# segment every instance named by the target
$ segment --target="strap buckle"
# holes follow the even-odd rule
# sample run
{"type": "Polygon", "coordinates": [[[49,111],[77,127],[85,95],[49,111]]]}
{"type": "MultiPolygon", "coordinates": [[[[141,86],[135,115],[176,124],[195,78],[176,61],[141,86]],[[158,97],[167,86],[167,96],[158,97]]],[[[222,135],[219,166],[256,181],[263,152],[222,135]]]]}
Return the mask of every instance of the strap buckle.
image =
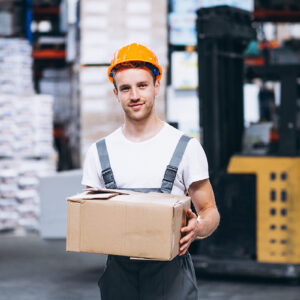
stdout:
{"type": "Polygon", "coordinates": [[[111,168],[106,168],[108,169],[102,170],[102,174],[105,185],[107,188],[116,189],[115,179],[114,178],[113,173],[111,168]]]}
{"type": "Polygon", "coordinates": [[[175,183],[174,182],[175,178],[178,170],[178,168],[171,165],[168,165],[165,172],[164,179],[165,180],[169,182],[175,183]]]}
{"type": "Polygon", "coordinates": [[[171,165],[168,165],[166,169],[162,183],[161,190],[164,193],[171,193],[175,179],[178,169],[178,168],[171,165]]]}

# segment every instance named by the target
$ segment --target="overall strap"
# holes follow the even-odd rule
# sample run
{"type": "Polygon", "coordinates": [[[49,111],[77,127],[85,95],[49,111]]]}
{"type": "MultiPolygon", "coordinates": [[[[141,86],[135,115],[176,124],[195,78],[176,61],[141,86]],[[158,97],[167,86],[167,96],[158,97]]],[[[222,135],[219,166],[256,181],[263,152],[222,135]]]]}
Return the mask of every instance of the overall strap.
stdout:
{"type": "Polygon", "coordinates": [[[161,190],[161,192],[166,193],[171,193],[176,176],[178,169],[178,167],[181,161],[186,148],[188,143],[191,138],[192,137],[190,137],[186,135],[182,135],[178,142],[170,162],[166,169],[162,183],[161,190]]]}
{"type": "Polygon", "coordinates": [[[111,167],[108,153],[106,144],[105,139],[100,139],[96,144],[97,149],[100,163],[101,164],[103,180],[104,180],[105,186],[108,189],[117,189],[117,187],[111,167]]]}

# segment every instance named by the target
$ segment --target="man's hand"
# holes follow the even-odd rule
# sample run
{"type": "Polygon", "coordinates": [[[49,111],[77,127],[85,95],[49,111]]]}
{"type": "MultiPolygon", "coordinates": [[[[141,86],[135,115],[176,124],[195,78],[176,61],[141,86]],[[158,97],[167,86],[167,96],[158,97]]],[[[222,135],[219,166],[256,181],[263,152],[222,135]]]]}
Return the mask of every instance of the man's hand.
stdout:
{"type": "Polygon", "coordinates": [[[187,212],[188,223],[187,226],[181,228],[182,237],[180,241],[180,245],[179,254],[180,256],[185,254],[187,251],[191,243],[196,239],[197,235],[197,225],[198,221],[197,220],[197,216],[193,213],[191,209],[190,208],[187,212]]]}
{"type": "Polygon", "coordinates": [[[214,195],[209,179],[198,181],[191,184],[188,191],[193,203],[199,217],[194,214],[190,208],[187,213],[188,221],[187,226],[181,229],[182,237],[180,241],[179,255],[184,255],[187,251],[190,245],[197,237],[201,239],[210,236],[215,230],[219,226],[220,216],[215,202],[214,195]]]}

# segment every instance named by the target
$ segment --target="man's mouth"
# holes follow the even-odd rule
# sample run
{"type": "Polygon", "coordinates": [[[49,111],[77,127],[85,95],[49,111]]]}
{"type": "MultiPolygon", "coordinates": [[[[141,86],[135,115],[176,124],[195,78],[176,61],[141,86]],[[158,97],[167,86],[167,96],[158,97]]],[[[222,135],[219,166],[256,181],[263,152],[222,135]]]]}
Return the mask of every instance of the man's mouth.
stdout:
{"type": "Polygon", "coordinates": [[[145,103],[132,103],[134,104],[130,104],[129,106],[134,109],[138,109],[145,103]]]}

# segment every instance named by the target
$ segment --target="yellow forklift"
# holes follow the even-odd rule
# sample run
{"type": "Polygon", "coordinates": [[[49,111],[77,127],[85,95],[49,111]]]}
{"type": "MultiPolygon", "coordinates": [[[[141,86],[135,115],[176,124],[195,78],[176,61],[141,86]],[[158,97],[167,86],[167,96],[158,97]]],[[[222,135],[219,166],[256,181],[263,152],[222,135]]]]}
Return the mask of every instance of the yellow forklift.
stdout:
{"type": "Polygon", "coordinates": [[[248,12],[238,9],[225,6],[223,7],[205,8],[198,10],[197,26],[198,44],[199,86],[201,141],[207,154],[210,168],[210,176],[214,189],[217,203],[221,216],[221,223],[215,234],[205,240],[195,242],[191,250],[196,270],[198,274],[240,275],[260,277],[300,279],[300,131],[299,127],[300,107],[300,64],[278,63],[266,60],[262,66],[245,66],[243,53],[250,40],[254,40],[257,36],[252,24],[252,17],[248,12]],[[259,78],[263,81],[278,81],[281,86],[280,107],[276,109],[278,122],[270,133],[272,141],[263,155],[251,155],[243,153],[243,139],[245,132],[244,124],[243,85],[246,80],[250,81],[255,78],[259,78]]]}

